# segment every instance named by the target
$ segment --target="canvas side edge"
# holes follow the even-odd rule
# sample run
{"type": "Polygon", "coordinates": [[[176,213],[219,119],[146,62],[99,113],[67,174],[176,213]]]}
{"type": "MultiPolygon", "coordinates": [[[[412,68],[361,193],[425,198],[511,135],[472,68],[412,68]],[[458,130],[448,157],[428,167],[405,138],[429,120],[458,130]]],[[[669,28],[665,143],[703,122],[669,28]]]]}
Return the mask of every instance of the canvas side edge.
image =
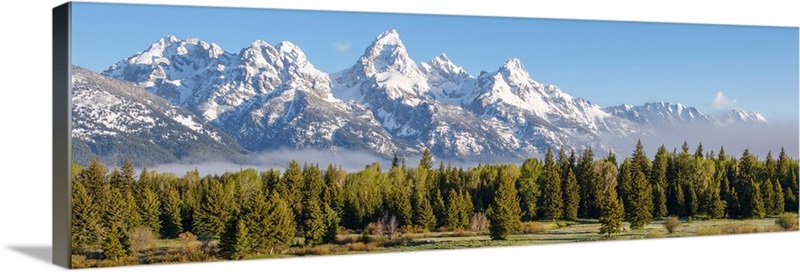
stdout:
{"type": "Polygon", "coordinates": [[[70,104],[71,100],[71,19],[72,3],[68,2],[53,8],[52,23],[52,82],[53,86],[52,107],[52,181],[53,185],[52,198],[52,263],[67,268],[71,268],[70,241],[71,186],[70,181],[71,144],[70,135],[71,126],[70,122],[71,118],[70,104]]]}

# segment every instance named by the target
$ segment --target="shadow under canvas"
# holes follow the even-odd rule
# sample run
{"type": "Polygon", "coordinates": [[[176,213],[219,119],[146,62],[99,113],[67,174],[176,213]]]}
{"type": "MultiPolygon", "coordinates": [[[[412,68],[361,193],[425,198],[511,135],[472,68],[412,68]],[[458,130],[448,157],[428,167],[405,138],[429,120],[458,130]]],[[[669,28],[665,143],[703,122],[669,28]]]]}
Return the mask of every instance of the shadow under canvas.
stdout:
{"type": "Polygon", "coordinates": [[[10,246],[7,248],[29,256],[41,261],[48,263],[52,263],[52,246],[10,246]]]}

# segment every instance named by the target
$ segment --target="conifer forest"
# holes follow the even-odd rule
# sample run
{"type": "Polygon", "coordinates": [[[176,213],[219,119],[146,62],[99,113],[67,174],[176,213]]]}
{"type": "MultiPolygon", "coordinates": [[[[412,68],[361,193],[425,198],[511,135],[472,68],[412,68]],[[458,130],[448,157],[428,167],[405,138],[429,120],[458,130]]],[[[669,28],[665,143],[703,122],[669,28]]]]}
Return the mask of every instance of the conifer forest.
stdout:
{"type": "Polygon", "coordinates": [[[333,164],[324,166],[292,161],[283,169],[250,169],[203,176],[196,170],[180,175],[135,169],[127,159],[120,169],[111,169],[95,161],[85,165],[73,164],[72,175],[71,249],[74,267],[86,267],[335,254],[358,252],[379,252],[626,239],[657,238],[798,230],[798,161],[782,151],[759,158],[746,149],[740,154],[729,154],[725,149],[707,150],[701,145],[691,148],[686,143],[679,149],[668,150],[663,144],[652,157],[647,155],[640,141],[628,156],[610,153],[599,156],[591,150],[548,149],[543,159],[531,158],[519,164],[481,165],[465,168],[439,162],[426,149],[419,161],[410,162],[395,156],[391,165],[369,164],[359,171],[348,172],[333,164]]]}

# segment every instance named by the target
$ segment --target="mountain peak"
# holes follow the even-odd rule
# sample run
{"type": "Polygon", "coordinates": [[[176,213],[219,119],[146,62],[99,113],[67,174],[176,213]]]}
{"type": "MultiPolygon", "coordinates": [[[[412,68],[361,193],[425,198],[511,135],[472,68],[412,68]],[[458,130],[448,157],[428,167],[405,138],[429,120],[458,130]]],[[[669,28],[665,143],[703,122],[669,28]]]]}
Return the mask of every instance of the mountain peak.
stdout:
{"type": "Polygon", "coordinates": [[[400,45],[403,43],[401,42],[399,34],[396,29],[390,29],[390,30],[383,32],[377,36],[377,37],[374,43],[376,44],[391,45],[400,45]]]}
{"type": "Polygon", "coordinates": [[[518,81],[523,81],[530,80],[530,75],[522,64],[520,60],[516,58],[513,58],[508,60],[503,64],[498,71],[501,74],[505,77],[511,80],[518,81]]]}

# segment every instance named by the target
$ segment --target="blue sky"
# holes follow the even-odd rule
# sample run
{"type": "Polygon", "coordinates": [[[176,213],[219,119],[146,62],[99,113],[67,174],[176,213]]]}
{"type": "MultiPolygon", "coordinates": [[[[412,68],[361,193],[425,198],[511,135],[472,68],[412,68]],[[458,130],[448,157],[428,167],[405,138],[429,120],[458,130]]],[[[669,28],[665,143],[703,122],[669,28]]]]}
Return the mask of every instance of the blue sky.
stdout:
{"type": "Polygon", "coordinates": [[[287,40],[299,45],[318,69],[329,73],[344,69],[353,64],[378,34],[389,29],[397,29],[411,56],[416,62],[427,61],[442,53],[475,76],[483,70],[494,71],[509,58],[519,58],[536,81],[561,87],[564,91],[603,106],[661,101],[677,102],[697,107],[708,113],[735,107],[761,112],[769,121],[798,121],[798,28],[640,23],[457,16],[407,15],[377,13],[359,13],[248,9],[77,3],[73,10],[73,63],[98,72],[136,52],[143,51],[161,37],[172,35],[182,38],[194,37],[217,44],[226,51],[235,53],[259,38],[273,44],[287,40]]]}

